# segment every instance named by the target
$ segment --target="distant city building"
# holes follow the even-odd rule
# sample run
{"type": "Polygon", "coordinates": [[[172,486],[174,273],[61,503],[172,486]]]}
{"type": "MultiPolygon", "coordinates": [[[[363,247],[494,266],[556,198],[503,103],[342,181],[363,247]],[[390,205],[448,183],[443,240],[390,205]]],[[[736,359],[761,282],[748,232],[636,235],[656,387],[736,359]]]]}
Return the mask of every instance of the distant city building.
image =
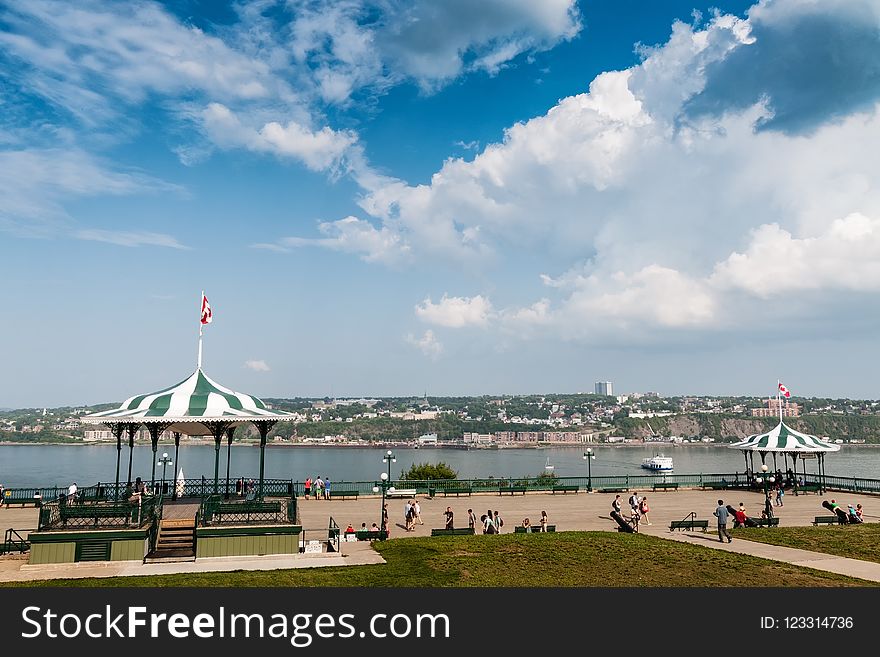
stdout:
{"type": "MultiPolygon", "coordinates": [[[[781,403],[774,398],[767,399],[767,406],[762,408],[756,408],[750,409],[751,417],[779,417],[779,404],[781,403]]],[[[782,401],[782,413],[783,417],[798,417],[800,414],[800,408],[798,404],[787,401],[782,401]]]]}
{"type": "Polygon", "coordinates": [[[438,437],[436,433],[422,434],[417,440],[419,445],[437,445],[438,437]]]}
{"type": "Polygon", "coordinates": [[[612,382],[608,381],[601,381],[599,382],[595,382],[594,386],[594,390],[595,394],[600,395],[609,396],[613,396],[613,386],[612,382]]]}

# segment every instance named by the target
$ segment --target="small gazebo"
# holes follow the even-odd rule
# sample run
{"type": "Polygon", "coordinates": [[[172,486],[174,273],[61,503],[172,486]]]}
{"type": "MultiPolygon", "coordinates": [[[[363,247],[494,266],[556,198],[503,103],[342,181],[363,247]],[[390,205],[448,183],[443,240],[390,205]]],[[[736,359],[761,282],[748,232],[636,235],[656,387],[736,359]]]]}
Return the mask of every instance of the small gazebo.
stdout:
{"type": "Polygon", "coordinates": [[[293,415],[287,412],[268,409],[260,399],[251,395],[236,392],[217,383],[208,377],[199,366],[194,373],[179,383],[159,391],[130,397],[117,408],[84,416],[82,422],[106,425],[117,439],[116,494],[118,495],[120,461],[123,435],[127,436],[130,451],[127,482],[131,484],[132,455],[135,435],[142,426],[146,427],[151,439],[153,455],[152,483],[155,484],[156,455],[159,438],[164,431],[173,431],[177,451],[181,434],[191,436],[213,436],[215,444],[214,493],[219,493],[219,457],[221,442],[225,436],[227,443],[227,487],[229,476],[229,460],[234,430],[240,425],[252,423],[260,434],[260,466],[258,496],[263,496],[265,446],[268,432],[278,421],[291,419],[293,415]]]}
{"type": "Polygon", "coordinates": [[[824,458],[827,453],[839,451],[841,446],[826,441],[816,436],[802,433],[791,428],[780,419],[779,423],[772,429],[764,433],[751,435],[740,441],[729,446],[728,448],[742,450],[744,457],[747,471],[754,472],[754,454],[758,453],[763,466],[769,453],[773,455],[773,469],[777,469],[777,455],[782,454],[785,467],[787,457],[792,457],[793,471],[797,475],[797,459],[802,455],[806,454],[815,455],[818,460],[819,476],[824,481],[825,466],[824,458]]]}

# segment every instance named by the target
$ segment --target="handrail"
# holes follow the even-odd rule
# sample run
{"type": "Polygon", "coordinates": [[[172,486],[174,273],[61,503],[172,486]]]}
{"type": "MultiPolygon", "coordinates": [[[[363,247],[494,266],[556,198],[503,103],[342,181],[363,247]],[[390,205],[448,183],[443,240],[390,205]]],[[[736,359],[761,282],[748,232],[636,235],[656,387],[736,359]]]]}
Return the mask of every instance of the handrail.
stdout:
{"type": "Polygon", "coordinates": [[[692,522],[696,520],[696,515],[697,515],[695,511],[692,511],[684,518],[679,522],[685,522],[689,521],[692,522]]]}
{"type": "MultiPolygon", "coordinates": [[[[17,529],[9,528],[6,531],[1,552],[5,554],[10,554],[13,550],[17,550],[20,553],[24,553],[30,550],[30,544],[28,540],[19,534],[17,529]]],[[[20,531],[35,531],[28,529],[23,529],[20,531]]]]}

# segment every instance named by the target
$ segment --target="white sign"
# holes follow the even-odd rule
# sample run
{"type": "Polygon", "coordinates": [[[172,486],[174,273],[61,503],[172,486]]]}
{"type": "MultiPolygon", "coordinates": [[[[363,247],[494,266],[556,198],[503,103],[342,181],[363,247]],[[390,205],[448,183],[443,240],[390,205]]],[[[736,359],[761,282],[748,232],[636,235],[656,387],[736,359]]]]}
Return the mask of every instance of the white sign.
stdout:
{"type": "Polygon", "coordinates": [[[323,553],[321,542],[314,543],[310,542],[309,544],[305,546],[304,553],[323,553]]]}

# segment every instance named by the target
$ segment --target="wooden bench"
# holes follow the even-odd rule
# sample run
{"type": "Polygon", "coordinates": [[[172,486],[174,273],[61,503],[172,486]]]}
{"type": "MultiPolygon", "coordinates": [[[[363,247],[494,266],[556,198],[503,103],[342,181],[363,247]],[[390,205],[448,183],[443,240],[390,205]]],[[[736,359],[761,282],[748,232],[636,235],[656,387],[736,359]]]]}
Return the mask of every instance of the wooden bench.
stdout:
{"type": "MultiPolygon", "coordinates": [[[[541,531],[540,525],[532,526],[527,528],[520,525],[515,527],[514,532],[517,533],[545,533],[541,531]]],[[[556,532],[556,526],[548,524],[546,528],[546,533],[556,532]]]]}
{"type": "Polygon", "coordinates": [[[698,528],[705,532],[707,531],[709,520],[698,520],[694,519],[692,520],[675,520],[671,521],[669,529],[670,531],[679,530],[693,530],[698,528]]]}
{"type": "Polygon", "coordinates": [[[467,535],[474,535],[476,530],[472,527],[460,527],[451,529],[441,528],[443,529],[432,528],[431,532],[431,536],[444,536],[467,535]]]}
{"type": "Polygon", "coordinates": [[[386,497],[399,498],[412,498],[416,497],[417,493],[417,489],[396,489],[392,492],[390,490],[386,492],[386,497]]]}
{"type": "Polygon", "coordinates": [[[623,493],[628,491],[628,488],[625,487],[617,488],[612,487],[610,488],[600,488],[595,490],[601,493],[623,493]]]}
{"type": "Polygon", "coordinates": [[[654,483],[651,489],[655,492],[659,490],[677,490],[679,486],[679,483],[664,482],[662,483],[654,483]]]}
{"type": "Polygon", "coordinates": [[[835,514],[835,516],[818,516],[814,517],[813,525],[816,526],[823,524],[838,524],[838,518],[835,514]]]}
{"type": "Polygon", "coordinates": [[[773,517],[771,518],[766,518],[754,519],[758,526],[763,527],[770,527],[779,525],[779,517],[773,517]]]}
{"type": "Polygon", "coordinates": [[[383,530],[359,530],[355,532],[358,541],[367,540],[367,541],[378,540],[386,540],[388,537],[388,532],[383,530]]]}
{"type": "Polygon", "coordinates": [[[352,497],[357,498],[360,493],[356,490],[337,490],[331,488],[329,494],[331,500],[335,497],[340,498],[352,497]]]}
{"type": "Polygon", "coordinates": [[[557,486],[553,486],[552,491],[553,495],[557,492],[562,492],[563,494],[567,494],[567,492],[572,492],[577,493],[579,489],[579,485],[559,485],[557,486]]]}
{"type": "Polygon", "coordinates": [[[445,495],[443,496],[454,495],[458,496],[464,494],[470,496],[472,493],[472,488],[468,486],[466,487],[451,487],[443,489],[437,492],[441,492],[445,495]]]}
{"type": "Polygon", "coordinates": [[[500,486],[499,489],[499,496],[505,493],[509,493],[512,495],[518,493],[525,495],[527,488],[526,486],[500,486]]]}

